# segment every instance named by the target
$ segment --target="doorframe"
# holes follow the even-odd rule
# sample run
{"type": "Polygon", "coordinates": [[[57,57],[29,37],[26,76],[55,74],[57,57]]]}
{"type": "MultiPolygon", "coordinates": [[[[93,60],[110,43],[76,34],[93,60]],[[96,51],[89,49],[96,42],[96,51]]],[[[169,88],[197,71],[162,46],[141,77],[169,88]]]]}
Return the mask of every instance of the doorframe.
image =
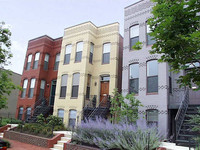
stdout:
{"type": "MultiPolygon", "coordinates": [[[[53,81],[56,81],[56,84],[54,85],[57,85],[57,79],[53,80],[51,80],[51,87],[49,100],[49,105],[52,106],[55,104],[51,105],[51,101],[52,91],[53,81]]],[[[55,96],[54,98],[54,103],[55,101],[55,96]]],[[[55,87],[55,91],[56,93],[56,89],[55,87]]]]}
{"type": "MultiPolygon", "coordinates": [[[[110,75],[108,74],[102,74],[104,75],[100,75],[100,80],[99,84],[100,82],[99,89],[99,102],[100,104],[101,94],[101,83],[104,82],[108,82],[109,84],[109,91],[110,89],[110,75]],[[109,80],[105,80],[101,79],[104,77],[109,77],[109,80]]],[[[108,91],[108,93],[109,93],[109,92],[108,91]]]]}

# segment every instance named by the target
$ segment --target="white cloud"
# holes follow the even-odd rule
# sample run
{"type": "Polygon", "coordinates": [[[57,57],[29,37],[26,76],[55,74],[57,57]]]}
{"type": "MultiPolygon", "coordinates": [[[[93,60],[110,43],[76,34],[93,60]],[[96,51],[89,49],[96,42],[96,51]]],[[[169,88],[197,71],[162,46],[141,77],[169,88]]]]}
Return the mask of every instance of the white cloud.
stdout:
{"type": "Polygon", "coordinates": [[[13,55],[13,56],[10,61],[12,63],[7,66],[5,66],[5,69],[9,69],[13,71],[14,72],[21,74],[22,74],[24,63],[25,56],[26,52],[26,46],[22,44],[17,41],[12,41],[11,51],[13,55]]]}

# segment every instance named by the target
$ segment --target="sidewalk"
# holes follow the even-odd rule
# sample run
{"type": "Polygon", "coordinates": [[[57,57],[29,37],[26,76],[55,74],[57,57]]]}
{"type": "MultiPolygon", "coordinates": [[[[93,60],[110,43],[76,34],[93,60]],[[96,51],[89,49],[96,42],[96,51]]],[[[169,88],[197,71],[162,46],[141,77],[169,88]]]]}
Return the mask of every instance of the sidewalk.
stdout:
{"type": "Polygon", "coordinates": [[[39,147],[37,146],[28,144],[19,142],[17,141],[6,139],[4,139],[10,142],[11,146],[12,147],[7,149],[10,150],[51,150],[48,148],[39,147]]]}

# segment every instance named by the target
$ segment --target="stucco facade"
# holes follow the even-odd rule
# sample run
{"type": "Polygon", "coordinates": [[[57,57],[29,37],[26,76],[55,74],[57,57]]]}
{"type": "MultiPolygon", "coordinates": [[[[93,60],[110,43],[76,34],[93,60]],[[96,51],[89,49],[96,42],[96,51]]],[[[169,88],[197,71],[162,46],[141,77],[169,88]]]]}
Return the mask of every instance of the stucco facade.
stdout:
{"type": "Polygon", "coordinates": [[[77,117],[81,118],[83,108],[91,99],[95,94],[97,98],[97,106],[100,100],[101,83],[102,77],[108,77],[109,89],[108,94],[111,95],[115,87],[121,89],[121,77],[122,51],[122,46],[123,42],[122,38],[119,33],[119,24],[115,23],[99,27],[96,27],[92,22],[87,22],[71,27],[65,29],[62,43],[62,47],[60,57],[60,61],[58,75],[57,83],[55,100],[54,109],[54,115],[59,115],[57,110],[64,110],[64,115],[63,120],[65,125],[68,126],[70,114],[69,113],[70,110],[76,110],[76,119],[77,117]],[[75,73],[79,73],[78,93],[77,97],[73,97],[72,93],[73,80],[73,76],[75,73]],[[103,63],[103,45],[109,43],[110,47],[109,58],[108,63],[103,63]],[[82,56],[81,61],[77,62],[76,60],[77,42],[83,42],[82,56]],[[63,75],[67,75],[66,88],[66,95],[63,97],[61,97],[61,79],[63,75]],[[66,46],[71,45],[70,61],[67,65],[65,62],[66,46]],[[93,43],[93,58],[90,63],[91,53],[91,43],[93,43]],[[88,97],[87,93],[87,86],[91,87],[90,88],[88,97]],[[91,76],[90,82],[88,83],[89,78],[88,75],[91,76]]]}
{"type": "Polygon", "coordinates": [[[136,98],[139,99],[144,106],[139,109],[139,113],[141,117],[146,117],[146,110],[158,110],[158,128],[166,137],[168,130],[168,87],[169,89],[168,64],[166,63],[158,63],[158,92],[147,92],[147,62],[152,60],[156,60],[160,58],[160,55],[156,54],[150,55],[149,51],[152,45],[147,45],[147,20],[153,15],[150,13],[154,4],[148,0],[143,0],[139,2],[129,6],[125,8],[125,13],[124,36],[124,42],[123,59],[122,88],[122,92],[125,96],[130,90],[129,85],[130,87],[130,64],[139,64],[139,81],[138,94],[136,94],[136,98]],[[143,43],[141,50],[132,50],[130,44],[130,28],[135,25],[139,25],[139,41],[143,43]]]}

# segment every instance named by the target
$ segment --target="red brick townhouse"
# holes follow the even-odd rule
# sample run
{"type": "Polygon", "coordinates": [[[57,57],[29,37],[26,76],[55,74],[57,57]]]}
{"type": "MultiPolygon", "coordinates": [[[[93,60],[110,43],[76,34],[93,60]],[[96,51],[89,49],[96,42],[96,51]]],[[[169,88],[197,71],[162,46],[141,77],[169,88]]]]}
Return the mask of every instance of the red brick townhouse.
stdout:
{"type": "MultiPolygon", "coordinates": [[[[62,36],[61,38],[53,39],[50,37],[46,35],[33,39],[29,41],[25,60],[22,77],[21,80],[21,86],[23,90],[19,92],[16,113],[16,118],[24,120],[31,115],[31,114],[36,107],[37,105],[41,105],[41,103],[45,103],[48,107],[50,106],[52,110],[53,108],[55,93],[57,76],[60,53],[62,41],[62,36]],[[46,98],[41,101],[42,97],[46,98]]],[[[41,108],[43,112],[47,107],[43,107],[45,108],[41,108]]]]}

